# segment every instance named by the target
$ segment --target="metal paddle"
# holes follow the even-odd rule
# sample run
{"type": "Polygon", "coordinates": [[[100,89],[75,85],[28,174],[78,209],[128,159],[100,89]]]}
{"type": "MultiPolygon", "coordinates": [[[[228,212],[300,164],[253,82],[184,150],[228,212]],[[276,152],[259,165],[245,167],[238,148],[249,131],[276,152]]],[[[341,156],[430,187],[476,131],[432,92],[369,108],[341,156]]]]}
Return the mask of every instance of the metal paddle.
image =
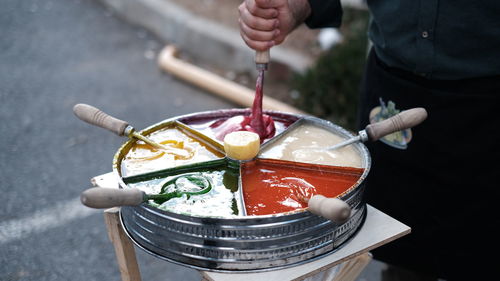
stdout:
{"type": "Polygon", "coordinates": [[[76,104],[73,108],[74,114],[80,119],[90,124],[98,126],[108,130],[120,136],[127,136],[130,138],[135,138],[141,140],[154,147],[182,157],[188,157],[190,153],[184,150],[165,146],[154,141],[138,133],[128,122],[118,119],[107,114],[97,108],[87,104],[76,104]]]}
{"type": "Polygon", "coordinates": [[[427,117],[427,111],[423,108],[415,108],[403,111],[389,118],[379,122],[367,125],[365,129],[358,132],[358,135],[335,145],[325,148],[325,150],[334,150],[351,144],[360,141],[364,142],[368,140],[375,141],[385,136],[395,132],[414,127],[424,121],[427,117]]]}
{"type": "Polygon", "coordinates": [[[138,189],[134,188],[121,189],[97,187],[88,189],[81,193],[80,199],[84,205],[93,208],[108,208],[122,206],[135,206],[140,204],[149,200],[154,200],[156,204],[161,204],[173,198],[179,198],[185,195],[189,197],[208,193],[212,189],[212,185],[209,179],[199,174],[189,174],[176,177],[163,184],[160,194],[148,194],[138,189]]]}

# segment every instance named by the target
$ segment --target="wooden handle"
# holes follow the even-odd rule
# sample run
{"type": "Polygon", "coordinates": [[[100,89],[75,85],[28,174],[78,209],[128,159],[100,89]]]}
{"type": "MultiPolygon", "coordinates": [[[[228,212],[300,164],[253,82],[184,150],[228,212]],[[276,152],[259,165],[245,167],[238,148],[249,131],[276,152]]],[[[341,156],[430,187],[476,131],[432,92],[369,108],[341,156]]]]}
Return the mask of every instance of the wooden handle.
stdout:
{"type": "Polygon", "coordinates": [[[258,64],[268,64],[270,60],[270,53],[269,49],[265,51],[256,51],[255,58],[255,63],[258,64]]]}
{"type": "Polygon", "coordinates": [[[416,126],[422,122],[427,118],[427,111],[423,108],[413,108],[402,112],[385,120],[372,124],[368,125],[365,129],[368,135],[370,140],[375,141],[382,137],[395,132],[416,126]]]}
{"type": "Polygon", "coordinates": [[[129,125],[127,122],[113,117],[92,106],[85,104],[76,104],[73,108],[74,114],[80,119],[90,124],[98,126],[108,130],[120,136],[124,135],[125,128],[129,125]]]}
{"type": "Polygon", "coordinates": [[[321,216],[334,222],[340,224],[344,222],[349,218],[351,213],[351,209],[349,205],[345,202],[337,198],[328,198],[322,195],[316,195],[309,199],[308,206],[309,211],[314,214],[321,216]]]}
{"type": "Polygon", "coordinates": [[[122,206],[133,206],[141,204],[144,200],[145,196],[144,192],[138,189],[122,189],[108,188],[97,187],[88,189],[81,193],[80,199],[83,205],[93,208],[108,208],[122,206]]]}

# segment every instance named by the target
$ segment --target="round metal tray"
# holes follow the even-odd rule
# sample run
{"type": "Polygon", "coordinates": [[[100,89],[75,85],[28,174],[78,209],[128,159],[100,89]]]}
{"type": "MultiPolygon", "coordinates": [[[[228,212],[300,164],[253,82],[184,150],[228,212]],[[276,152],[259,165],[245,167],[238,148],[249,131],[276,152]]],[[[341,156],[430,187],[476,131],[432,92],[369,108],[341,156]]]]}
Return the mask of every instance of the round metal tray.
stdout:
{"type": "MultiPolygon", "coordinates": [[[[288,213],[260,216],[245,216],[233,218],[222,218],[200,217],[179,214],[159,209],[146,204],[134,207],[121,207],[121,220],[127,234],[138,247],[161,259],[198,269],[214,271],[263,271],[292,266],[307,262],[333,252],[353,237],[363,224],[366,214],[366,206],[362,199],[365,179],[370,169],[371,161],[368,151],[363,144],[359,143],[353,145],[361,157],[365,170],[357,183],[339,197],[351,206],[352,214],[348,221],[342,224],[337,224],[303,210],[288,213]]],[[[265,112],[276,118],[288,116],[297,121],[290,128],[304,122],[309,122],[348,138],[353,135],[339,126],[318,118],[275,112],[265,112]]],[[[185,120],[199,116],[229,116],[248,113],[244,110],[221,110],[185,115],[168,119],[143,130],[146,135],[174,121],[185,120]]],[[[131,139],[119,149],[115,156],[113,170],[118,177],[121,188],[128,188],[121,178],[120,166],[121,160],[133,143],[131,139]]],[[[279,135],[263,145],[272,145],[279,135]]]]}
{"type": "MultiPolygon", "coordinates": [[[[366,218],[366,209],[365,205],[360,205],[360,209],[356,211],[356,217],[353,216],[342,228],[333,226],[330,233],[323,240],[315,241],[307,240],[309,241],[299,243],[284,245],[279,250],[275,249],[265,248],[260,244],[264,238],[252,237],[254,247],[260,247],[251,251],[248,246],[241,250],[248,253],[243,259],[243,254],[239,254],[237,258],[231,259],[221,259],[220,256],[227,256],[239,252],[238,248],[243,247],[242,240],[234,243],[237,248],[227,250],[227,247],[218,247],[215,245],[208,247],[202,243],[197,245],[196,249],[200,249],[198,254],[193,255],[194,245],[184,245],[186,252],[172,252],[165,243],[173,243],[176,248],[179,246],[177,242],[166,239],[161,245],[157,243],[148,243],[145,238],[135,232],[134,227],[129,230],[123,216],[128,214],[121,213],[120,218],[126,234],[134,243],[138,247],[144,251],[160,259],[180,265],[199,270],[218,272],[259,272],[275,270],[299,265],[311,262],[333,253],[351,240],[361,228],[366,218]],[[261,259],[252,259],[251,256],[261,254],[261,259]],[[301,252],[293,249],[303,248],[301,252]],[[202,247],[207,252],[202,252],[202,247]]],[[[209,239],[213,244],[217,243],[213,239],[209,239]]],[[[171,233],[161,233],[167,235],[171,233]]],[[[208,242],[205,244],[212,244],[208,242]]]]}

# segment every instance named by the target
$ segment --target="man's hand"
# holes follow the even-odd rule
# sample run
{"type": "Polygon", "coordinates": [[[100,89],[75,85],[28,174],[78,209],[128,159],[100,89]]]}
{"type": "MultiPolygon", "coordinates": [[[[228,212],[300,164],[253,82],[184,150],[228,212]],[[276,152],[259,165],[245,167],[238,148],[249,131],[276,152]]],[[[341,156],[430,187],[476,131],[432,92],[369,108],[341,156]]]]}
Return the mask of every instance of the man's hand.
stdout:
{"type": "Polygon", "coordinates": [[[272,0],[245,0],[239,7],[239,18],[240,32],[241,36],[247,45],[251,48],[259,51],[263,51],[268,49],[275,45],[281,44],[285,39],[288,34],[292,31],[308,17],[310,13],[310,7],[307,0],[272,0]]]}

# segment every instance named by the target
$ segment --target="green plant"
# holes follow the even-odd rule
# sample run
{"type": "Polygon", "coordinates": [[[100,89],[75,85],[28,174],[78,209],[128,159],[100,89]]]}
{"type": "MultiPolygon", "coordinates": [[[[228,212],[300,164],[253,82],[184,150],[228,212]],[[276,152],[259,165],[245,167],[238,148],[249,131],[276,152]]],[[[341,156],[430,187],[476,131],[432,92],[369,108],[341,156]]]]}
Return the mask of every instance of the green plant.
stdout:
{"type": "Polygon", "coordinates": [[[321,55],[312,67],[302,74],[296,74],[292,81],[292,86],[299,94],[295,101],[295,106],[311,114],[331,121],[353,131],[356,127],[356,116],[359,92],[367,51],[367,36],[368,12],[350,9],[345,9],[341,32],[344,38],[343,42],[335,46],[321,55]]]}

